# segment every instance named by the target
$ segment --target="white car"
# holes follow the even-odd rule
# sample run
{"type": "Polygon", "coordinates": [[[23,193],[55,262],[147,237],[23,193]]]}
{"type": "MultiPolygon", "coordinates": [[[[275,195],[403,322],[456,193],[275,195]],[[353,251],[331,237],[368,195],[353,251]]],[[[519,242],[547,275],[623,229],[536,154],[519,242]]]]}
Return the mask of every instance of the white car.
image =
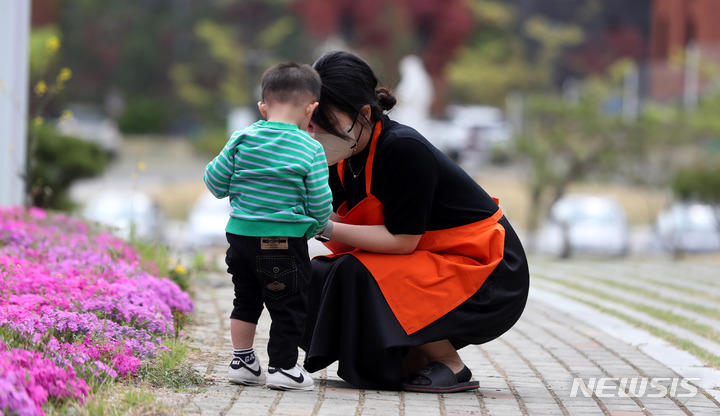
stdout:
{"type": "Polygon", "coordinates": [[[502,110],[496,107],[478,105],[466,106],[450,105],[447,110],[452,123],[466,130],[464,146],[466,148],[474,149],[479,147],[496,148],[504,148],[510,145],[512,133],[509,125],[504,119],[502,110]],[[477,142],[482,140],[482,144],[477,142]]]}
{"type": "Polygon", "coordinates": [[[185,233],[185,245],[190,248],[196,248],[221,245],[226,245],[227,243],[225,231],[232,209],[228,198],[218,199],[208,191],[204,191],[194,203],[189,213],[185,233]]]}
{"type": "Polygon", "coordinates": [[[484,163],[492,157],[492,153],[499,150],[507,152],[511,149],[512,141],[512,132],[509,124],[503,118],[503,111],[497,107],[476,105],[468,106],[450,105],[447,109],[448,118],[444,120],[432,119],[427,121],[425,136],[434,145],[453,159],[461,162],[470,160],[479,163],[484,163]]]}
{"type": "Polygon", "coordinates": [[[707,252],[720,251],[720,210],[708,204],[696,203],[676,203],[658,215],[655,221],[654,228],[656,242],[660,249],[676,252],[707,252]]]}
{"type": "Polygon", "coordinates": [[[82,211],[82,216],[86,219],[97,223],[107,228],[115,235],[127,241],[135,239],[151,242],[164,242],[165,216],[155,201],[149,196],[140,192],[107,191],[94,196],[87,202],[82,211]]]}
{"type": "Polygon", "coordinates": [[[539,251],[566,258],[578,253],[586,253],[615,256],[625,255],[629,250],[629,228],[625,212],[617,200],[609,196],[597,195],[569,194],[561,198],[553,204],[546,222],[538,234],[537,245],[539,251]]]}

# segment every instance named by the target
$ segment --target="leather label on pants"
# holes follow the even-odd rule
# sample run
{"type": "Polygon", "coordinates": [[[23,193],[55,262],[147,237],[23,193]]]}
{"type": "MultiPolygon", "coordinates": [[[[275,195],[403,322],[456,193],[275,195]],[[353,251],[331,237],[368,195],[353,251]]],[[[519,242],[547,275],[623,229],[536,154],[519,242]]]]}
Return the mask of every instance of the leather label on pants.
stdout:
{"type": "Polygon", "coordinates": [[[261,237],[261,250],[287,250],[289,246],[287,237],[261,237]]]}

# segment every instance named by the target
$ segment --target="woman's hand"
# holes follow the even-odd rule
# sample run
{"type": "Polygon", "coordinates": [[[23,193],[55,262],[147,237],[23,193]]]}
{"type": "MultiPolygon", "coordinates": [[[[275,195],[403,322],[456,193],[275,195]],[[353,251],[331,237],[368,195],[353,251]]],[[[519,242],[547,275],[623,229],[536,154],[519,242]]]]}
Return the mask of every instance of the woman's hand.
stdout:
{"type": "MultiPolygon", "coordinates": [[[[331,238],[329,241],[324,241],[323,243],[331,252],[335,254],[342,253],[346,253],[354,250],[355,247],[336,241],[331,238]]],[[[342,222],[341,217],[334,212],[332,212],[328,220],[331,221],[336,225],[342,222]]]]}
{"type": "Polygon", "coordinates": [[[331,242],[343,243],[349,246],[376,253],[391,254],[409,254],[415,251],[422,235],[396,234],[390,233],[384,225],[360,225],[344,224],[339,222],[334,224],[331,238],[331,242]]]}

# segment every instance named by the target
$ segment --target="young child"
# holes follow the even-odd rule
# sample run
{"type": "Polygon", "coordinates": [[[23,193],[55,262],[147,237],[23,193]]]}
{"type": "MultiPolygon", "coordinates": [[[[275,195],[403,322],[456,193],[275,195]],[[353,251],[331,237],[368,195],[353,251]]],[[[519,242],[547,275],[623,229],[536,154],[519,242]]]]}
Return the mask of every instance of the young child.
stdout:
{"type": "Polygon", "coordinates": [[[230,319],[230,325],[234,354],[229,371],[229,382],[245,385],[259,385],[264,383],[270,388],[284,390],[312,390],[315,382],[298,363],[298,346],[303,333],[306,310],[306,289],[311,271],[307,240],[325,227],[332,209],[332,197],[328,182],[328,168],[323,148],[306,131],[320,94],[321,82],[318,73],[310,66],[287,62],[272,66],[262,75],[262,101],[257,105],[265,119],[234,133],[221,153],[207,166],[203,179],[209,190],[218,198],[229,196],[233,210],[225,230],[229,246],[225,259],[234,285],[235,298],[230,319]],[[265,304],[272,320],[268,345],[269,364],[266,378],[252,348],[257,322],[265,304]]]}

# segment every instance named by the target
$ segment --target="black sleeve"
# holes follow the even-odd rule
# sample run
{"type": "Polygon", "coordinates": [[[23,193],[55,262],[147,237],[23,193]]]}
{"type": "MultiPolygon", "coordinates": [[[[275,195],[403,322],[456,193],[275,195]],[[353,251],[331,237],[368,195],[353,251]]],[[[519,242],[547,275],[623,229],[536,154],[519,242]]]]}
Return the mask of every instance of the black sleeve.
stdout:
{"type": "Polygon", "coordinates": [[[380,160],[381,169],[379,177],[373,177],[373,182],[379,181],[379,188],[376,195],[382,204],[386,227],[392,234],[410,234],[417,235],[422,234],[426,231],[431,216],[439,180],[439,166],[435,157],[426,144],[411,138],[395,140],[384,148],[380,160]]]}

